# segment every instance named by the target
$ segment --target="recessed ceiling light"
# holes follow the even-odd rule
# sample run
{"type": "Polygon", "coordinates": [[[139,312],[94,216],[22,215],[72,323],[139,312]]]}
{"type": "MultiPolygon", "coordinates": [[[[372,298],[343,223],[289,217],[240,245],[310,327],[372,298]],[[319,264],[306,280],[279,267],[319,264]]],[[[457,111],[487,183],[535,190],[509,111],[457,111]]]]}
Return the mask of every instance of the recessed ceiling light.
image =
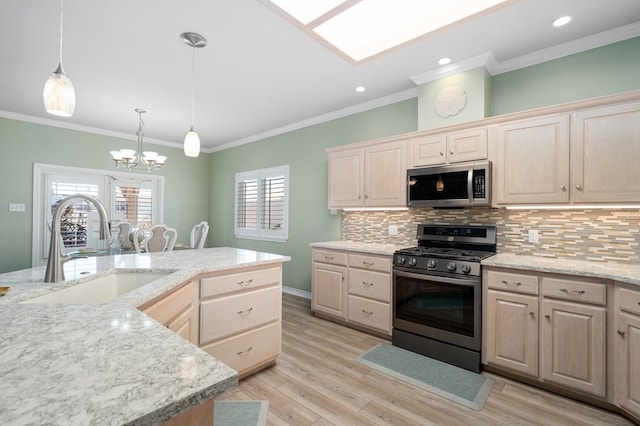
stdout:
{"type": "Polygon", "coordinates": [[[446,65],[450,63],[451,63],[452,59],[448,57],[445,57],[438,60],[438,64],[441,65],[446,65]]]}
{"type": "Polygon", "coordinates": [[[572,17],[570,16],[562,16],[552,21],[552,26],[555,27],[560,27],[565,25],[569,23],[572,19],[572,17]]]}
{"type": "Polygon", "coordinates": [[[359,86],[355,88],[356,92],[363,92],[367,89],[363,86],[359,86]]]}
{"type": "Polygon", "coordinates": [[[426,34],[463,20],[510,4],[514,0],[458,0],[451,2],[439,2],[419,0],[398,2],[374,0],[318,0],[312,1],[290,0],[261,0],[272,5],[297,22],[299,27],[329,44],[356,63],[416,39],[426,34]]]}

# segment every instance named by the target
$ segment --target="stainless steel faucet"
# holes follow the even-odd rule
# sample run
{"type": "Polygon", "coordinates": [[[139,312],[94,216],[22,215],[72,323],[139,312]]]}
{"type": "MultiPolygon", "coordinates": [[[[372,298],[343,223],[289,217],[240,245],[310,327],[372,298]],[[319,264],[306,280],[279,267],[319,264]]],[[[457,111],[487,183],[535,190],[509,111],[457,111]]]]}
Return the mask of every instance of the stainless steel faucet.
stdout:
{"type": "Polygon", "coordinates": [[[97,199],[83,194],[74,194],[66,197],[60,200],[53,213],[51,228],[51,237],[47,265],[44,280],[45,283],[51,283],[65,280],[63,266],[64,262],[68,261],[72,257],[62,253],[63,244],[61,236],[61,221],[64,211],[73,200],[82,199],[92,203],[97,209],[100,219],[100,240],[108,239],[110,234],[108,226],[108,221],[106,209],[97,199]]]}

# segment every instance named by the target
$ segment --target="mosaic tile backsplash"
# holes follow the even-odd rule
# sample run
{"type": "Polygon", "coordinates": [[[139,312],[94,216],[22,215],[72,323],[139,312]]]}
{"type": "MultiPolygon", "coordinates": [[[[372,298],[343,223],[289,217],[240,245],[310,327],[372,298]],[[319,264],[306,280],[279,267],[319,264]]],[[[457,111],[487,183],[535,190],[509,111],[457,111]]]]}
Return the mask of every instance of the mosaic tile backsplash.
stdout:
{"type": "Polygon", "coordinates": [[[497,252],[606,262],[633,263],[640,263],[640,210],[636,209],[604,210],[600,209],[568,210],[514,210],[483,208],[445,210],[437,209],[410,209],[406,211],[342,211],[342,240],[395,244],[403,246],[412,246],[416,244],[416,232],[418,223],[483,225],[492,224],[497,226],[497,252]],[[539,243],[528,243],[528,232],[531,228],[539,232],[539,243]],[[388,236],[388,225],[396,225],[398,229],[398,236],[388,236]]]}

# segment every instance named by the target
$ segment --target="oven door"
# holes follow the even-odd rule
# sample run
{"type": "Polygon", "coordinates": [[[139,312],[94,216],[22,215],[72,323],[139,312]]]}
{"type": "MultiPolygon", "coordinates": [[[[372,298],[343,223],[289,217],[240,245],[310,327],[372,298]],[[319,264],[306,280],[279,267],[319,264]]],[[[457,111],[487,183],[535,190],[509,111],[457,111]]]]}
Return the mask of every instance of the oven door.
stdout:
{"type": "Polygon", "coordinates": [[[435,275],[427,273],[418,273],[405,271],[399,268],[394,268],[393,290],[394,294],[393,317],[393,327],[408,332],[476,351],[481,351],[481,277],[448,277],[435,275]]]}

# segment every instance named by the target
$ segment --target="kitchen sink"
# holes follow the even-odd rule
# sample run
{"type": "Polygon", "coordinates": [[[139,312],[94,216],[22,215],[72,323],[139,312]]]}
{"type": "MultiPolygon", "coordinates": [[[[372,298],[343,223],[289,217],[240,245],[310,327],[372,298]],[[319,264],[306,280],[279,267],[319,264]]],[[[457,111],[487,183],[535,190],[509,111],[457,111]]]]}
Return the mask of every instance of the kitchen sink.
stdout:
{"type": "Polygon", "coordinates": [[[167,275],[170,272],[119,272],[95,278],[69,287],[27,300],[21,303],[73,304],[96,304],[108,302],[120,296],[167,275]]]}

